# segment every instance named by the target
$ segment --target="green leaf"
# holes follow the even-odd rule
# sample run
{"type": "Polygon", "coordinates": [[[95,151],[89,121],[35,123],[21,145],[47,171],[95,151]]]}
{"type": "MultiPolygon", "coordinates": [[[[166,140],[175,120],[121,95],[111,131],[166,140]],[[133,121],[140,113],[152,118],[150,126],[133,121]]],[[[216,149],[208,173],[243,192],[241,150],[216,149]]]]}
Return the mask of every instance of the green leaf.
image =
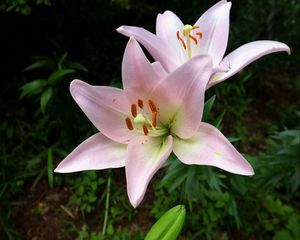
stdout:
{"type": "Polygon", "coordinates": [[[210,113],[214,103],[216,96],[217,95],[213,95],[210,99],[205,102],[203,115],[202,119],[203,119],[202,121],[206,122],[209,118],[210,113]]]}
{"type": "Polygon", "coordinates": [[[58,70],[54,72],[49,76],[48,81],[51,85],[55,85],[60,79],[68,74],[73,73],[76,71],[72,69],[60,69],[62,70],[58,70]]]}
{"type": "Polygon", "coordinates": [[[40,101],[40,106],[43,113],[45,113],[45,110],[48,103],[52,96],[53,90],[52,88],[48,88],[42,95],[40,101]]]}
{"type": "Polygon", "coordinates": [[[23,85],[20,89],[21,91],[20,98],[24,98],[23,97],[32,95],[40,92],[43,87],[47,85],[47,81],[44,79],[39,79],[32,81],[23,85]]]}
{"type": "Polygon", "coordinates": [[[84,66],[81,64],[77,62],[72,61],[68,61],[66,64],[66,67],[73,69],[82,70],[80,71],[88,72],[88,69],[84,66]]]}
{"type": "Polygon", "coordinates": [[[48,150],[48,154],[47,169],[48,177],[48,181],[50,188],[53,188],[54,183],[53,166],[53,152],[51,146],[48,150]]]}
{"type": "Polygon", "coordinates": [[[224,110],[215,120],[213,124],[216,128],[220,128],[221,124],[223,120],[223,118],[226,112],[226,110],[224,110]]]}
{"type": "Polygon", "coordinates": [[[181,231],[185,218],[186,212],[185,208],[183,205],[179,205],[172,208],[165,213],[151,228],[147,234],[145,238],[145,240],[176,240],[178,236],[181,231]]]}
{"type": "Polygon", "coordinates": [[[54,63],[50,60],[42,60],[38,61],[28,66],[24,69],[23,68],[23,72],[29,71],[41,68],[47,67],[47,68],[52,66],[53,64],[54,63]]]}

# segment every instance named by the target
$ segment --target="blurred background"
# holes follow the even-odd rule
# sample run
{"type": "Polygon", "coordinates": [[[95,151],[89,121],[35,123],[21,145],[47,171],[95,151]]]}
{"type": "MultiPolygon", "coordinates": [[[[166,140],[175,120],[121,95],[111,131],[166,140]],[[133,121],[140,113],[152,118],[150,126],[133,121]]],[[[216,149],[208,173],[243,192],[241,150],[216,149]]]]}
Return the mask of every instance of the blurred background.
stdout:
{"type": "Polygon", "coordinates": [[[142,239],[153,223],[167,210],[177,204],[186,204],[187,216],[180,239],[274,239],[279,240],[300,239],[300,201],[299,197],[300,169],[299,117],[300,63],[300,3],[296,0],[254,0],[232,1],[230,36],[227,53],[248,42],[261,39],[281,41],[290,46],[292,54],[280,53],[271,54],[255,62],[227,81],[211,88],[206,95],[207,102],[204,120],[218,126],[223,132],[253,165],[256,175],[252,177],[237,176],[212,167],[184,166],[173,155],[152,180],[142,203],[137,209],[132,209],[127,197],[124,169],[93,171],[70,174],[54,174],[53,170],[62,159],[83,140],[97,131],[71,98],[68,88],[71,79],[78,78],[97,85],[121,86],[121,60],[128,39],[114,30],[122,25],[141,26],[155,33],[156,14],[172,9],[185,23],[194,23],[204,11],[217,2],[209,0],[187,0],[166,1],[132,0],[2,0],[0,4],[0,49],[1,57],[0,120],[0,239],[142,239]]]}

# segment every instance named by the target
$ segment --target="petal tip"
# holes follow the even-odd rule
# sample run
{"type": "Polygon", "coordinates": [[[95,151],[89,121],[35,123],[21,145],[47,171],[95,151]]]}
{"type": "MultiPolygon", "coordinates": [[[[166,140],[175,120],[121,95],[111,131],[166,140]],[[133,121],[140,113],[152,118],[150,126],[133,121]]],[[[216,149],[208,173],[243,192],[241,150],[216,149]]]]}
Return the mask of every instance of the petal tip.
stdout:
{"type": "Polygon", "coordinates": [[[123,30],[124,32],[124,30],[123,26],[121,26],[117,28],[116,31],[120,33],[122,33],[123,30]]]}

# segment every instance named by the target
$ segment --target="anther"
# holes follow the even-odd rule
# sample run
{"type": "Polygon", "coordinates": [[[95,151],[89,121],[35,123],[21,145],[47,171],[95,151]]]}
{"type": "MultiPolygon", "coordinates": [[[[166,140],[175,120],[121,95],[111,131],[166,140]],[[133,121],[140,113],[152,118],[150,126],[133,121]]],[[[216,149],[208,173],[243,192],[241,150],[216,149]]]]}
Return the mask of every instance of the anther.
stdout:
{"type": "Polygon", "coordinates": [[[199,26],[192,26],[192,30],[199,28],[199,26]]]}
{"type": "Polygon", "coordinates": [[[202,39],[202,32],[197,32],[196,35],[197,35],[201,38],[199,39],[202,39]]]}
{"type": "Polygon", "coordinates": [[[144,135],[147,136],[149,132],[146,125],[144,123],[142,127],[143,127],[143,129],[144,135]]]}
{"type": "Polygon", "coordinates": [[[126,125],[129,130],[133,130],[133,125],[129,117],[126,117],[125,121],[126,123],[126,125]]]}
{"type": "Polygon", "coordinates": [[[152,100],[150,100],[152,99],[148,100],[148,103],[150,108],[152,112],[152,113],[157,112],[157,110],[156,106],[152,100]]]}
{"type": "Polygon", "coordinates": [[[198,42],[196,38],[194,36],[190,35],[188,36],[193,40],[196,45],[198,44],[198,42]]]}
{"type": "Polygon", "coordinates": [[[152,115],[152,125],[155,129],[157,125],[157,112],[153,112],[152,115]]]}
{"type": "Polygon", "coordinates": [[[184,49],[186,49],[186,45],[183,39],[180,37],[179,32],[178,30],[177,33],[177,38],[181,43],[183,45],[184,49]]]}
{"type": "Polygon", "coordinates": [[[132,104],[131,107],[131,112],[133,117],[136,117],[137,115],[137,108],[136,104],[132,104]]]}
{"type": "Polygon", "coordinates": [[[143,100],[139,99],[138,99],[137,103],[140,108],[143,109],[143,100]]]}

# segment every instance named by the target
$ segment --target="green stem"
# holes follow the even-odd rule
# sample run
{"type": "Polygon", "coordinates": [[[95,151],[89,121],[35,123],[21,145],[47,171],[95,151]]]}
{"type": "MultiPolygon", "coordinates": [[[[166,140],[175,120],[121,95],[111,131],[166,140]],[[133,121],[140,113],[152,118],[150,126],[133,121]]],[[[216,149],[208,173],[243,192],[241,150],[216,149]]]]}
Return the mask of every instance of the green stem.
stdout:
{"type": "Polygon", "coordinates": [[[111,176],[109,173],[109,176],[107,184],[106,202],[105,205],[105,214],[103,226],[102,231],[103,238],[106,234],[107,225],[108,217],[109,206],[110,192],[111,180],[111,176]]]}

